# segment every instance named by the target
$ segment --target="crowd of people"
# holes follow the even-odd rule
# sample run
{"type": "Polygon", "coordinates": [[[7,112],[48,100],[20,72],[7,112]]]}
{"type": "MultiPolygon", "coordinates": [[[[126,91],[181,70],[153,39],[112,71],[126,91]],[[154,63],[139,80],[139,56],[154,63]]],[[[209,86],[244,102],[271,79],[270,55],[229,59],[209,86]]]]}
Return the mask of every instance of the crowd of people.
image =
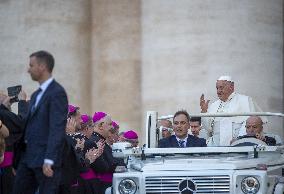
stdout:
{"type": "MultiPolygon", "coordinates": [[[[40,87],[31,96],[29,101],[25,92],[21,91],[18,96],[18,114],[11,111],[11,96],[0,94],[0,194],[74,194],[78,193],[95,194],[103,194],[112,184],[112,176],[117,166],[125,166],[124,161],[113,157],[111,146],[117,142],[127,142],[134,147],[139,145],[138,133],[134,130],[121,131],[119,124],[108,114],[104,112],[96,112],[92,115],[82,113],[79,106],[69,104],[65,90],[52,76],[52,71],[54,67],[54,59],[52,55],[44,50],[30,54],[30,59],[28,72],[33,80],[39,83],[40,87]]],[[[162,137],[159,142],[159,147],[163,148],[172,147],[198,147],[228,145],[237,140],[248,136],[257,138],[265,142],[269,145],[275,145],[276,141],[271,137],[265,136],[263,132],[263,119],[258,116],[230,118],[209,118],[191,117],[184,109],[175,113],[172,121],[167,119],[160,120],[157,127],[162,137]],[[232,139],[225,138],[231,135],[232,139]]],[[[234,92],[234,82],[230,76],[221,76],[216,82],[218,100],[210,105],[202,93],[200,100],[201,113],[236,112],[250,112],[259,111],[258,107],[251,98],[234,92]]]]}
{"type": "MultiPolygon", "coordinates": [[[[112,175],[117,165],[118,166],[125,166],[124,161],[112,157],[112,152],[111,148],[112,144],[119,141],[122,142],[128,142],[134,147],[138,146],[138,133],[134,130],[123,131],[119,137],[119,126],[117,122],[113,121],[109,115],[103,112],[97,112],[93,115],[81,114],[79,107],[69,104],[68,107],[67,119],[63,144],[59,147],[63,149],[61,159],[63,159],[60,166],[51,168],[50,174],[45,175],[43,170],[43,174],[47,177],[53,177],[56,170],[60,168],[61,177],[57,186],[51,193],[65,194],[74,193],[84,193],[89,194],[104,193],[106,189],[112,185],[112,175]]],[[[9,130],[0,120],[0,131],[2,139],[0,139],[0,153],[4,153],[1,157],[0,166],[2,170],[1,179],[1,193],[11,193],[14,179],[17,174],[19,167],[24,161],[12,163],[12,160],[8,165],[4,159],[4,154],[10,153],[5,148],[5,138],[9,137],[9,130]],[[7,176],[11,183],[7,185],[7,176]],[[8,169],[13,169],[12,171],[8,171],[8,169]]],[[[15,188],[13,193],[45,193],[45,189],[50,189],[45,187],[41,189],[40,184],[32,188],[27,185],[22,191],[18,191],[18,185],[14,185],[15,188]]],[[[32,150],[34,157],[38,157],[38,151],[32,150]]],[[[25,177],[19,177],[23,182],[27,177],[26,174],[25,177]]],[[[39,180],[35,177],[34,183],[43,180],[39,180]]],[[[42,150],[39,154],[44,154],[46,150],[42,150]]],[[[15,133],[12,129],[10,136],[15,133]]],[[[46,158],[42,161],[44,162],[50,158],[46,158]]],[[[57,185],[54,181],[51,185],[57,185]]],[[[34,168],[38,169],[41,167],[36,167],[34,168]]],[[[44,165],[41,169],[44,170],[44,165]]],[[[31,182],[26,184],[31,184],[31,182]]]]}
{"type": "Polygon", "coordinates": [[[63,194],[82,193],[99,194],[104,193],[106,189],[112,185],[112,175],[116,167],[125,165],[123,160],[113,158],[112,154],[111,145],[118,141],[122,141],[129,142],[133,147],[139,144],[137,131],[133,130],[128,130],[119,135],[119,124],[113,120],[109,114],[102,112],[95,112],[93,115],[81,114],[78,106],[68,104],[67,94],[64,89],[52,76],[52,71],[54,67],[54,59],[52,55],[45,51],[38,51],[30,55],[30,59],[28,72],[33,80],[39,83],[39,87],[31,96],[30,100],[27,100],[27,94],[22,90],[18,95],[18,115],[11,110],[11,105],[13,96],[9,96],[3,93],[0,94],[0,194],[63,194]]]}

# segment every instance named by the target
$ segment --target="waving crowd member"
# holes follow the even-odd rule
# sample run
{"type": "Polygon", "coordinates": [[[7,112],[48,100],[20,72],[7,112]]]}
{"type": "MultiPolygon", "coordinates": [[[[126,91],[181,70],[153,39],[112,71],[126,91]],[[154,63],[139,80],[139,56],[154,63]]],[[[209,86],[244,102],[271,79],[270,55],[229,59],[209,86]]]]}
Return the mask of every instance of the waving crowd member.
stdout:
{"type": "MultiPolygon", "coordinates": [[[[220,76],[216,82],[217,95],[219,99],[211,104],[209,106],[209,100],[205,100],[204,94],[201,95],[200,100],[201,113],[219,113],[250,112],[261,111],[259,107],[255,104],[251,97],[239,94],[235,92],[234,82],[230,76],[220,76]]],[[[208,142],[208,146],[229,145],[232,137],[236,138],[237,136],[245,134],[245,122],[248,117],[237,117],[231,118],[213,117],[202,117],[202,124],[208,132],[210,138],[208,142]],[[222,133],[219,133],[221,129],[222,133]],[[223,131],[222,129],[227,129],[223,131]]]]}

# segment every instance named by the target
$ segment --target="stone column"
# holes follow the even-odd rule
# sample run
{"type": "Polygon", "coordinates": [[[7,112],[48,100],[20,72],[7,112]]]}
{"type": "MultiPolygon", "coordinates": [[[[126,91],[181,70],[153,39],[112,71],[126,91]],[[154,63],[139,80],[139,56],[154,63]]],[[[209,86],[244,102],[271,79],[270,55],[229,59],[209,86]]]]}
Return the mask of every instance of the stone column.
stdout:
{"type": "Polygon", "coordinates": [[[140,68],[141,26],[140,19],[141,15],[140,0],[122,0],[118,1],[108,0],[92,0],[92,74],[92,109],[95,111],[104,111],[111,114],[114,120],[118,121],[121,126],[121,130],[134,129],[140,132],[141,100],[141,96],[140,77],[141,73],[140,68]]]}
{"type": "Polygon", "coordinates": [[[90,63],[90,5],[89,1],[77,0],[64,0],[56,1],[34,0],[6,0],[0,2],[0,11],[1,15],[0,20],[0,49],[1,57],[0,59],[1,89],[5,89],[9,85],[22,84],[24,89],[30,94],[39,86],[32,80],[27,72],[29,59],[29,55],[33,52],[40,50],[46,50],[53,54],[56,62],[53,75],[66,89],[70,102],[81,106],[82,111],[86,112],[90,112],[90,93],[88,80],[91,76],[89,69],[90,63]]]}

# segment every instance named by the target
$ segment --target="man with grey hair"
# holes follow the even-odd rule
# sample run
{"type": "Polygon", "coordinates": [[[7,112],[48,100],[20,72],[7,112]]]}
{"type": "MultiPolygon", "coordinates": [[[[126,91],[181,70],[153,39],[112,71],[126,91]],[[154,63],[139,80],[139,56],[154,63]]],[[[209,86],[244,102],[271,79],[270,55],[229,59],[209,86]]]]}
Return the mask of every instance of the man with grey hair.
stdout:
{"type": "MultiPolygon", "coordinates": [[[[211,104],[209,106],[209,100],[205,100],[204,94],[201,95],[200,100],[201,113],[229,113],[252,112],[262,111],[253,101],[251,97],[239,94],[234,91],[234,82],[230,76],[222,76],[217,79],[216,84],[217,94],[219,99],[211,104]]],[[[248,117],[242,116],[237,117],[202,117],[202,124],[208,132],[209,140],[207,146],[217,146],[221,145],[223,146],[230,145],[230,140],[239,136],[246,134],[245,127],[245,122],[248,117]]]]}
{"type": "Polygon", "coordinates": [[[157,126],[162,137],[160,138],[166,138],[171,136],[173,131],[172,126],[172,122],[170,120],[166,119],[162,119],[158,122],[158,126],[157,126]]]}
{"type": "MultiPolygon", "coordinates": [[[[91,193],[104,194],[106,189],[112,185],[112,174],[113,174],[116,167],[116,166],[121,165],[121,160],[119,160],[115,159],[112,155],[112,150],[110,146],[106,142],[110,135],[118,132],[113,125],[111,118],[111,116],[103,112],[97,112],[93,115],[94,131],[90,138],[90,142],[94,142],[98,143],[99,141],[103,141],[104,147],[103,152],[94,162],[90,164],[90,166],[94,174],[98,176],[92,180],[93,191],[91,193]]],[[[89,146],[90,145],[86,145],[87,150],[89,146]]]]}

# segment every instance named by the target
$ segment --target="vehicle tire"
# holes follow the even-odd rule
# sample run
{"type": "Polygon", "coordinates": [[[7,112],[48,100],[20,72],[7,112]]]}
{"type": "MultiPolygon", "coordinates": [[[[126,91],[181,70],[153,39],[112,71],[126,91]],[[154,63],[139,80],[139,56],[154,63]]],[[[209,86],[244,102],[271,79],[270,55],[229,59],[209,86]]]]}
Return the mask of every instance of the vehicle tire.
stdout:
{"type": "Polygon", "coordinates": [[[279,183],[275,186],[274,193],[272,194],[284,194],[284,184],[283,183],[279,183]]]}

